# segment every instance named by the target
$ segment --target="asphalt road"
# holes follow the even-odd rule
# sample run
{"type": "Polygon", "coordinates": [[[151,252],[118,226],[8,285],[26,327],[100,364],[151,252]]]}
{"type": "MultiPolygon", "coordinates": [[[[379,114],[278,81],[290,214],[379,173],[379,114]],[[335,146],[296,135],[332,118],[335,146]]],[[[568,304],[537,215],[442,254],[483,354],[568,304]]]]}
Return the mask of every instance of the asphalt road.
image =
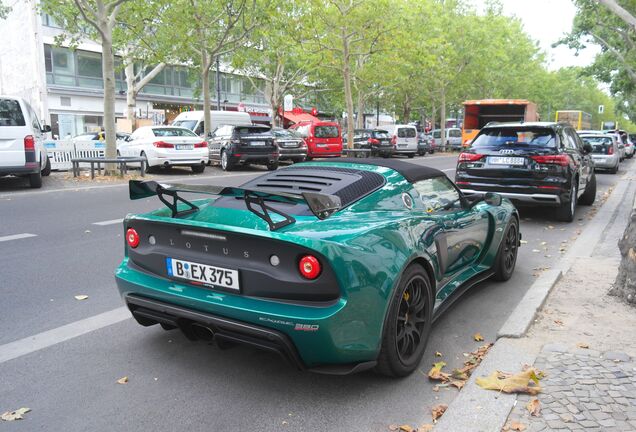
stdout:
{"type": "MultiPolygon", "coordinates": [[[[441,389],[436,393],[425,375],[439,352],[449,368],[461,366],[465,354],[481,345],[471,337],[478,331],[490,342],[542,268],[554,266],[562,251],[586,225],[598,206],[578,208],[575,223],[556,223],[545,209],[523,210],[521,230],[527,243],[521,247],[516,272],[508,283],[485,282],[475,287],[440,318],[435,325],[419,372],[395,381],[369,372],[341,378],[295,371],[273,355],[244,347],[223,350],[203,342],[190,342],[178,332],[165,332],[158,327],[144,328],[127,318],[70,339],[63,334],[80,333],[95,324],[93,316],[111,311],[121,311],[122,304],[115,287],[113,271],[124,253],[121,219],[126,213],[150,210],[161,205],[156,199],[128,201],[126,184],[72,184],[57,175],[46,179],[43,190],[27,190],[19,179],[0,179],[0,292],[3,296],[0,306],[0,412],[25,407],[32,409],[24,421],[12,423],[10,430],[85,431],[129,430],[134,431],[219,431],[232,430],[285,431],[386,431],[389,424],[420,424],[430,422],[431,406],[449,402],[458,392],[454,389],[441,389]],[[2,359],[10,347],[29,353],[16,358],[2,359]],[[116,384],[117,378],[130,377],[127,385],[116,384]],[[74,295],[88,295],[87,300],[77,301],[74,295]]],[[[226,176],[217,168],[207,168],[203,175],[193,176],[187,171],[176,170],[155,176],[166,180],[237,185],[264,171],[252,167],[226,176]]],[[[413,163],[437,167],[453,178],[456,156],[437,156],[413,159],[413,163]]],[[[618,175],[598,174],[598,201],[634,162],[627,161],[618,175]]]]}

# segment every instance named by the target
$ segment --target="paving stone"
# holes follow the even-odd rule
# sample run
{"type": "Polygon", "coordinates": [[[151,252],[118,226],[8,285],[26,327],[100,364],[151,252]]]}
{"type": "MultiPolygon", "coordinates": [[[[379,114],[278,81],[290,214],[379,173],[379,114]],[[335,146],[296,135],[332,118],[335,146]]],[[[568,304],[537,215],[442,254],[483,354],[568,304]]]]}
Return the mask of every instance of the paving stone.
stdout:
{"type": "Polygon", "coordinates": [[[561,344],[557,343],[550,343],[552,344],[547,344],[543,346],[543,351],[550,352],[559,352],[564,353],[562,352],[567,352],[568,349],[566,345],[561,344]]]}
{"type": "Polygon", "coordinates": [[[602,427],[612,427],[616,426],[616,423],[614,419],[605,419],[603,420],[599,420],[598,424],[599,423],[602,427]]]}
{"type": "Polygon", "coordinates": [[[599,426],[596,422],[588,420],[584,420],[579,422],[580,425],[587,429],[588,428],[598,427],[599,426]]]}
{"type": "Polygon", "coordinates": [[[622,362],[630,362],[632,358],[628,355],[624,353],[620,352],[615,352],[609,351],[611,352],[605,352],[603,355],[604,358],[610,360],[618,360],[622,362]]]}
{"type": "Polygon", "coordinates": [[[595,412],[591,412],[592,416],[597,420],[604,420],[610,418],[610,415],[611,414],[600,411],[593,411],[595,412]]]}
{"type": "Polygon", "coordinates": [[[622,421],[626,421],[628,419],[626,414],[623,412],[614,412],[610,415],[616,420],[622,421]]]}

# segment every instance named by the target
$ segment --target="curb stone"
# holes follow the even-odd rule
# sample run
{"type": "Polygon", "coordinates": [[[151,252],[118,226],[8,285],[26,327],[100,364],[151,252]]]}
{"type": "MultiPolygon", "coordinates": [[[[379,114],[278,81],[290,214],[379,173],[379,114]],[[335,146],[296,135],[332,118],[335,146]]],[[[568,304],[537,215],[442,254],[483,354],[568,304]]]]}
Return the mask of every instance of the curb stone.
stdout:
{"type": "MultiPolygon", "coordinates": [[[[623,178],[617,185],[608,199],[586,229],[562,259],[559,266],[544,274],[533,283],[526,294],[499,331],[494,345],[481,363],[473,372],[470,379],[459,394],[450,404],[446,412],[436,425],[435,430],[453,432],[500,432],[517,400],[516,395],[508,395],[482,389],[475,384],[476,377],[487,376],[491,371],[498,370],[518,371],[525,364],[533,364],[537,357],[536,353],[532,354],[516,345],[525,334],[533,322],[537,313],[562,275],[566,274],[577,257],[591,257],[595,247],[602,239],[607,228],[613,221],[612,217],[629,192],[633,193],[634,181],[630,178],[623,178]]],[[[552,352],[562,352],[564,348],[555,343],[552,352]]],[[[634,201],[636,207],[636,197],[634,201]]]]}

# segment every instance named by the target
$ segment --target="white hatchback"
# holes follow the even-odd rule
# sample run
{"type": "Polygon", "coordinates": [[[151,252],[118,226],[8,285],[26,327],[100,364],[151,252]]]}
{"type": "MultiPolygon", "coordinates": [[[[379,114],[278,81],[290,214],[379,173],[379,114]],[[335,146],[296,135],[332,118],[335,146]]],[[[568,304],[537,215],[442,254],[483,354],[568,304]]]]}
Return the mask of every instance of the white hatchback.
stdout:
{"type": "Polygon", "coordinates": [[[0,177],[10,175],[28,177],[31,188],[40,188],[42,184],[42,176],[48,176],[52,170],[44,143],[46,133],[51,131],[50,126],[41,124],[34,110],[24,99],[7,96],[0,96],[0,177]]]}
{"type": "Polygon", "coordinates": [[[402,154],[406,155],[410,158],[413,158],[417,152],[418,142],[416,127],[411,125],[386,125],[381,128],[388,131],[394,148],[393,155],[402,154]]]}
{"type": "Polygon", "coordinates": [[[139,128],[126,140],[118,144],[118,155],[132,157],[146,157],[148,170],[158,166],[168,167],[173,166],[190,166],[193,172],[198,173],[203,172],[209,159],[208,144],[190,130],[182,127],[168,126],[144,126],[139,128]]]}

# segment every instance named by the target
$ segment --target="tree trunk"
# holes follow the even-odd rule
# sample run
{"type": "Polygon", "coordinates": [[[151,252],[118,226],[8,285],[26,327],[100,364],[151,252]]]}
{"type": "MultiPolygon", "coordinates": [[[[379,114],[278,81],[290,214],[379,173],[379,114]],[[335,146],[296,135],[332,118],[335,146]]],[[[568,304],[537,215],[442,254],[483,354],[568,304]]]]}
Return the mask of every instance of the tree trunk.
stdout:
{"type": "Polygon", "coordinates": [[[358,91],[357,98],[357,110],[356,127],[359,129],[364,129],[365,127],[364,115],[365,109],[365,101],[364,96],[361,91],[358,91]]]}
{"type": "Polygon", "coordinates": [[[126,93],[127,99],[126,118],[130,121],[131,125],[131,131],[134,131],[136,128],[136,113],[135,113],[137,93],[135,87],[135,82],[134,63],[131,61],[126,64],[125,71],[126,85],[127,86],[126,93]]]}
{"type": "Polygon", "coordinates": [[[210,92],[209,81],[210,64],[209,62],[208,53],[204,50],[202,50],[201,67],[202,88],[203,100],[204,122],[204,140],[208,138],[210,132],[211,116],[210,110],[211,110],[210,92]]]}
{"type": "MultiPolygon", "coordinates": [[[[102,37],[102,70],[104,89],[104,125],[106,145],[105,155],[107,159],[116,157],[116,133],[115,110],[115,86],[114,57],[112,43],[111,39],[112,31],[108,31],[107,37],[102,37]]],[[[108,164],[105,170],[107,174],[113,174],[115,170],[114,164],[108,164]]],[[[104,24],[103,28],[108,27],[104,24]]]]}
{"type": "Polygon", "coordinates": [[[632,211],[629,223],[621,239],[618,244],[619,249],[622,257],[617,277],[613,286],[609,293],[611,295],[620,297],[625,301],[632,305],[636,306],[636,206],[632,211]]]}
{"type": "Polygon", "coordinates": [[[411,112],[411,103],[410,99],[407,95],[404,99],[403,106],[403,117],[402,122],[403,124],[407,124],[410,120],[411,112]]]}
{"type": "Polygon", "coordinates": [[[351,84],[350,63],[349,42],[344,29],[342,34],[343,50],[343,72],[344,86],[345,100],[347,112],[347,148],[353,149],[354,145],[353,143],[354,133],[354,112],[352,95],[351,84]]]}
{"type": "Polygon", "coordinates": [[[446,99],[445,88],[441,89],[440,112],[440,139],[445,150],[446,150],[447,142],[445,134],[446,112],[446,99]]]}

